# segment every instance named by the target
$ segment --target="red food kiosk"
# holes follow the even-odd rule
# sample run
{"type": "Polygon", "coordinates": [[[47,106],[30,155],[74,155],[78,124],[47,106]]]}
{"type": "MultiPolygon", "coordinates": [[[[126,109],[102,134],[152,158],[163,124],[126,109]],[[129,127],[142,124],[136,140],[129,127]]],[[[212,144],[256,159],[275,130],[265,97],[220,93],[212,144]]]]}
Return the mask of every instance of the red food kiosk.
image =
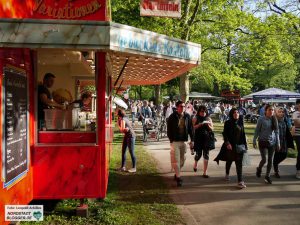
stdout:
{"type": "Polygon", "coordinates": [[[9,0],[0,0],[0,67],[1,125],[0,130],[1,140],[0,167],[1,171],[0,192],[0,224],[4,224],[4,205],[25,205],[34,199],[95,198],[105,198],[108,179],[108,168],[112,142],[111,111],[112,90],[123,85],[141,85],[160,84],[180,75],[198,65],[200,60],[200,45],[131,27],[110,22],[108,0],[62,0],[58,1],[46,0],[33,1],[9,0]],[[79,98],[86,89],[92,93],[91,109],[87,114],[71,108],[62,110],[58,109],[49,109],[46,113],[45,125],[39,128],[37,116],[37,88],[45,73],[52,73],[56,76],[52,91],[58,96],[56,102],[61,99],[71,101],[79,98]]]}

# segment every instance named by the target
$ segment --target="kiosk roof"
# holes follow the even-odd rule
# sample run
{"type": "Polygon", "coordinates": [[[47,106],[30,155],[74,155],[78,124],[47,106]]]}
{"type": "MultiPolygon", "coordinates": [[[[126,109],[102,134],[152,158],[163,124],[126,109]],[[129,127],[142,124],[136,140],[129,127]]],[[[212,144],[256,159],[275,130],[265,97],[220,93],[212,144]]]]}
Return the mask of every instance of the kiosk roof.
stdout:
{"type": "Polygon", "coordinates": [[[40,20],[26,19],[22,20],[14,19],[0,19],[0,31],[2,34],[0,37],[0,47],[20,47],[37,49],[44,48],[55,48],[75,50],[85,50],[104,51],[108,52],[107,62],[112,66],[109,68],[114,82],[118,77],[122,80],[124,85],[142,85],[161,84],[186,72],[197,66],[200,62],[201,48],[199,44],[185,41],[148,31],[143,30],[128,26],[109,22],[86,21],[48,20],[40,20]]]}

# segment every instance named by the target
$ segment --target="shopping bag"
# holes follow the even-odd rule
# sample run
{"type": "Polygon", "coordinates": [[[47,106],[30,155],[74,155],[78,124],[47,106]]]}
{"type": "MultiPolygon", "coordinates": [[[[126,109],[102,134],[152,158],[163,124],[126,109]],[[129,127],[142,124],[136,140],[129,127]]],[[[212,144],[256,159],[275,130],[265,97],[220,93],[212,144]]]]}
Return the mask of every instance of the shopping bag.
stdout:
{"type": "Polygon", "coordinates": [[[246,151],[243,155],[243,159],[242,164],[244,166],[251,166],[251,158],[247,152],[246,151]]]}

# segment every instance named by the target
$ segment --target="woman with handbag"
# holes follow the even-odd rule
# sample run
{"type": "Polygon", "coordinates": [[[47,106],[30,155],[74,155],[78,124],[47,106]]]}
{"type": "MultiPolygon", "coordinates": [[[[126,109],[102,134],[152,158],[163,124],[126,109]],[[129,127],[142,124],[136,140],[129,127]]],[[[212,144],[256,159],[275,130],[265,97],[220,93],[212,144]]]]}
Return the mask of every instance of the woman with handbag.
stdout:
{"type": "Polygon", "coordinates": [[[226,171],[225,180],[229,181],[229,175],[231,166],[233,161],[235,162],[236,166],[236,170],[238,182],[237,187],[242,189],[247,187],[246,186],[243,180],[242,173],[242,169],[243,155],[247,150],[247,146],[245,133],[244,128],[242,117],[239,116],[239,112],[237,108],[232,108],[229,113],[229,120],[225,121],[223,132],[224,144],[222,145],[220,153],[214,161],[218,161],[221,160],[226,161],[226,168],[225,166],[226,171]]]}
{"type": "Polygon", "coordinates": [[[208,115],[207,109],[205,105],[200,105],[195,116],[192,121],[194,130],[194,150],[196,154],[194,159],[195,159],[194,167],[193,168],[194,172],[197,172],[197,165],[202,155],[204,160],[203,165],[203,173],[202,177],[206,178],[210,178],[207,174],[209,155],[209,147],[210,143],[209,142],[209,132],[213,132],[213,123],[211,119],[208,115]]]}
{"type": "Polygon", "coordinates": [[[130,155],[131,156],[132,164],[132,168],[127,171],[131,173],[136,173],[136,158],[134,148],[135,150],[135,139],[136,135],[124,110],[118,110],[118,124],[120,132],[124,134],[122,145],[122,163],[120,168],[119,169],[120,171],[125,172],[126,170],[125,163],[126,165],[126,151],[128,147],[130,155]]]}
{"type": "Polygon", "coordinates": [[[279,134],[280,148],[281,149],[275,149],[275,152],[273,161],[274,175],[276,178],[280,178],[279,169],[279,165],[282,161],[286,159],[287,155],[287,152],[288,148],[295,148],[294,145],[293,138],[290,132],[287,120],[286,121],[284,109],[283,107],[277,107],[275,111],[275,115],[278,121],[279,134]]]}
{"type": "Polygon", "coordinates": [[[273,115],[274,109],[272,105],[267,104],[265,107],[265,115],[259,118],[255,129],[255,133],[253,139],[253,147],[256,148],[257,146],[256,141],[258,138],[258,143],[259,149],[261,156],[261,160],[257,168],[256,173],[256,177],[261,177],[262,169],[264,165],[267,161],[267,166],[266,173],[264,181],[268,184],[272,184],[272,181],[270,177],[271,168],[272,168],[274,154],[275,148],[280,149],[279,133],[278,126],[278,122],[275,116],[273,115]],[[266,158],[268,154],[268,161],[266,158]]]}

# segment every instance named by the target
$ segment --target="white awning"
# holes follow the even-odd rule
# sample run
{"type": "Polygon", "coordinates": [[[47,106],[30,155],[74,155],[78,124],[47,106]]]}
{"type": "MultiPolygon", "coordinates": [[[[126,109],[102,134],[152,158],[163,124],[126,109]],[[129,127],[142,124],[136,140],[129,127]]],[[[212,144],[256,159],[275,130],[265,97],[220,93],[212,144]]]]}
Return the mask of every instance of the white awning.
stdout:
{"type": "Polygon", "coordinates": [[[0,19],[0,47],[10,47],[39,49],[40,48],[56,48],[74,50],[86,50],[103,51],[108,52],[108,57],[107,62],[111,65],[110,70],[114,82],[118,78],[126,60],[127,64],[120,78],[124,85],[140,85],[161,84],[186,72],[197,66],[200,62],[201,48],[199,44],[185,41],[148,31],[143,30],[128,26],[110,22],[84,21],[54,20],[40,20],[26,19],[22,20],[12,19],[0,19]]]}
{"type": "Polygon", "coordinates": [[[290,91],[277,88],[269,88],[264,90],[256,92],[253,93],[243,97],[243,98],[250,99],[254,98],[259,99],[275,99],[292,98],[300,98],[300,93],[298,93],[290,91]]]}

